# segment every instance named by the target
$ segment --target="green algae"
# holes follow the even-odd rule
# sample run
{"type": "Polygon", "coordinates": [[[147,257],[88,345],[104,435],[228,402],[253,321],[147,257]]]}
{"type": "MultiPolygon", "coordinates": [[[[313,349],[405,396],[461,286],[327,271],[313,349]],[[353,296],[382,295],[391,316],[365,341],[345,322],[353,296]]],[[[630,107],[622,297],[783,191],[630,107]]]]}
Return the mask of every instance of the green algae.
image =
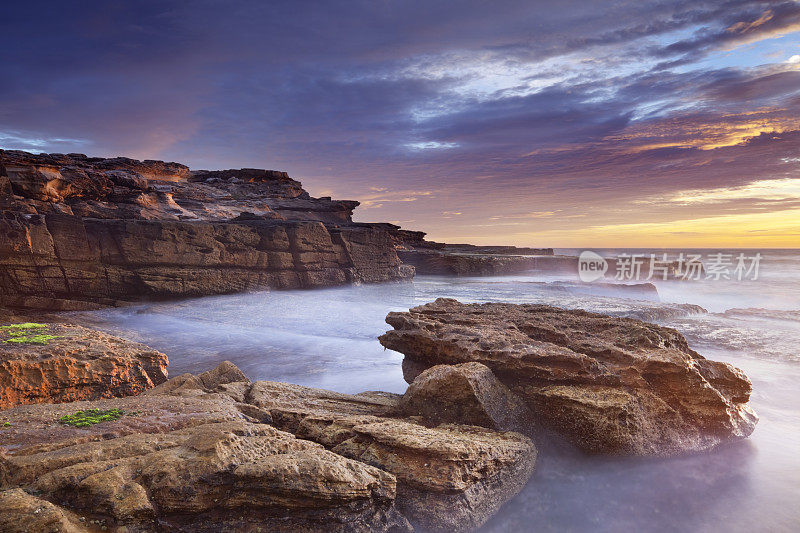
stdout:
{"type": "Polygon", "coordinates": [[[123,411],[116,408],[106,410],[98,409],[90,409],[77,412],[71,415],[65,415],[58,419],[59,423],[81,428],[91,426],[103,422],[112,421],[116,421],[124,415],[123,411]]]}
{"type": "Polygon", "coordinates": [[[50,327],[46,324],[42,324],[29,322],[23,323],[0,326],[0,333],[4,337],[1,342],[13,344],[27,344],[46,345],[52,340],[59,337],[48,333],[50,327]]]}

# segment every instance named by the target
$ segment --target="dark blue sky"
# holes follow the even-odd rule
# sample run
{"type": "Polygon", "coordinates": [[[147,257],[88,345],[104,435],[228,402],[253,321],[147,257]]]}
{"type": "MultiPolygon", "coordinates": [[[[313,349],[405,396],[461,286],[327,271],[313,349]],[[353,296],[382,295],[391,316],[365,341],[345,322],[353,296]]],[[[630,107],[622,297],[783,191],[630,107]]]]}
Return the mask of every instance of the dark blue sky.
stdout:
{"type": "Polygon", "coordinates": [[[261,167],[287,170],[314,194],[362,200],[361,220],[391,220],[446,240],[564,246],[633,245],[682,245],[781,246],[800,239],[800,2],[681,1],[557,2],[520,1],[374,2],[246,2],[242,1],[146,2],[10,2],[3,6],[0,99],[0,147],[177,160],[194,168],[261,167]]]}

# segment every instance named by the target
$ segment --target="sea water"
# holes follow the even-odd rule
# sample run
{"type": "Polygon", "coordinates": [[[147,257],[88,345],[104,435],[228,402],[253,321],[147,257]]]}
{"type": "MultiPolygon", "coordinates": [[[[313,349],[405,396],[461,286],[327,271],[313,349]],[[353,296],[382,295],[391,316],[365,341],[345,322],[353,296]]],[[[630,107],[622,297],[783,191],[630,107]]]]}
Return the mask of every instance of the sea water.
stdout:
{"type": "MultiPolygon", "coordinates": [[[[754,383],[751,404],[761,418],[752,437],[705,453],[667,459],[616,458],[588,456],[564,445],[546,444],[541,448],[536,470],[526,488],[482,528],[487,532],[697,531],[702,532],[800,531],[800,250],[764,250],[757,280],[654,281],[661,301],[631,299],[627,290],[599,296],[566,290],[552,282],[576,281],[572,275],[545,275],[537,273],[492,277],[447,277],[419,276],[411,283],[353,286],[305,291],[276,291],[212,297],[72,314],[68,319],[145,343],[169,355],[170,375],[207,370],[229,359],[254,380],[276,380],[352,393],[374,389],[402,393],[406,387],[400,367],[403,355],[382,348],[375,338],[388,329],[384,315],[446,296],[466,302],[501,301],[517,303],[540,303],[627,316],[647,311],[653,317],[670,307],[657,322],[680,330],[700,354],[741,367],[754,383]],[[709,313],[681,312],[674,305],[687,303],[703,306],[709,313]]],[[[629,250],[604,250],[600,254],[641,253],[629,250]]]]}

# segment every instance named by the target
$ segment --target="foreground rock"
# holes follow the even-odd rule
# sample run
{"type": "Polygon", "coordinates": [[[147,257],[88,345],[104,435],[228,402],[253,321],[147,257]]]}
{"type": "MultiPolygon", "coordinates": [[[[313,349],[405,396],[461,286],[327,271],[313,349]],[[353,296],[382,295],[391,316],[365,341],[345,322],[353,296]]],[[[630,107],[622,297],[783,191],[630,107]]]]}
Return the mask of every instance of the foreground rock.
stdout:
{"type": "Polygon", "coordinates": [[[142,299],[217,294],[260,288],[296,288],[409,279],[414,269],[401,264],[394,248],[393,225],[353,223],[351,215],[358,202],[313,198],[283,172],[252,169],[193,172],[181,164],[118,158],[92,158],[77,154],[37,154],[0,149],[0,306],[55,310],[84,309],[142,299]]]}
{"type": "MultiPolygon", "coordinates": [[[[269,425],[247,422],[235,408],[219,402],[153,397],[91,403],[16,408],[3,414],[18,423],[50,430],[46,439],[39,431],[23,447],[7,445],[16,437],[6,429],[0,441],[8,451],[0,464],[0,480],[4,487],[23,487],[40,498],[83,516],[85,522],[96,521],[113,530],[124,525],[131,531],[181,530],[188,531],[255,531],[258,526],[264,531],[332,530],[385,531],[394,526],[407,529],[406,521],[394,510],[396,483],[394,477],[376,468],[339,456],[310,441],[300,440],[269,425]],[[135,414],[133,421],[108,422],[85,430],[60,429],[53,421],[54,417],[88,406],[105,408],[116,407],[135,414]],[[119,428],[102,427],[117,424],[119,428]]],[[[14,509],[0,509],[0,522],[13,523],[14,509]]]]}
{"type": "Polygon", "coordinates": [[[9,533],[25,533],[37,531],[59,533],[77,533],[88,532],[78,516],[48,501],[32,495],[21,489],[0,490],[0,518],[0,530],[9,533]]]}
{"type": "Polygon", "coordinates": [[[409,531],[415,526],[434,531],[467,531],[479,526],[523,486],[532,472],[536,451],[529,439],[518,434],[454,424],[426,427],[414,420],[386,415],[397,408],[399,396],[383,393],[343,394],[273,382],[251,383],[229,362],[200,376],[181,375],[137,397],[66,404],[22,406],[0,413],[0,421],[12,424],[0,432],[0,523],[10,531],[89,531],[87,524],[115,531],[409,531]],[[59,417],[86,408],[120,409],[126,414],[115,422],[105,422],[83,429],[57,423],[59,417]]]}
{"type": "Polygon", "coordinates": [[[52,403],[136,395],[166,380],[168,360],[165,355],[146,346],[79,326],[62,324],[47,324],[42,328],[33,328],[33,332],[40,331],[49,337],[44,344],[14,343],[4,333],[3,325],[0,323],[0,409],[6,409],[15,405],[47,402],[52,403]]]}
{"type": "Polygon", "coordinates": [[[747,404],[751,390],[750,380],[738,369],[728,364],[707,360],[689,348],[685,339],[675,330],[629,319],[539,305],[487,304],[462,304],[454,300],[441,299],[403,313],[389,313],[386,321],[395,328],[379,338],[384,347],[405,353],[404,372],[409,383],[427,368],[437,365],[479,362],[486,366],[530,408],[537,423],[556,431],[584,450],[612,454],[669,455],[683,452],[707,450],[727,441],[747,437],[754,429],[757,417],[747,404]]]}
{"type": "MultiPolygon", "coordinates": [[[[394,475],[398,484],[397,508],[415,525],[431,531],[471,530],[480,526],[523,487],[534,468],[536,451],[529,439],[517,433],[501,433],[470,425],[446,424],[426,428],[411,418],[395,418],[402,415],[401,396],[379,392],[351,395],[275,382],[260,382],[245,384],[240,382],[223,386],[220,390],[240,402],[268,412],[274,426],[302,438],[317,442],[336,453],[377,467],[394,475]]],[[[181,388],[172,394],[193,395],[192,389],[181,388]]],[[[159,394],[158,389],[147,394],[159,394]]]]}

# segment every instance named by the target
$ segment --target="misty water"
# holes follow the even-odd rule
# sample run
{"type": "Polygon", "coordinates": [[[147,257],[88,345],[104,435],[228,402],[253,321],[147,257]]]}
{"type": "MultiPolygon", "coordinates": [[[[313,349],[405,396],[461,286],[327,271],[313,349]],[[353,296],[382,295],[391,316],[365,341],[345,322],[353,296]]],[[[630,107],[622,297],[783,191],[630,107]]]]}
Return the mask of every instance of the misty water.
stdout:
{"type": "Polygon", "coordinates": [[[496,301],[548,304],[627,316],[648,312],[658,323],[679,329],[700,354],[741,367],[753,381],[752,405],[761,418],[752,437],[707,453],[669,459],[612,458],[589,456],[555,443],[541,445],[536,471],[525,489],[482,528],[485,532],[549,531],[800,531],[800,255],[800,251],[763,251],[758,281],[656,281],[661,301],[633,299],[625,289],[598,296],[542,282],[575,281],[572,276],[543,276],[535,273],[500,277],[462,278],[419,276],[411,283],[356,286],[308,291],[276,291],[214,297],[70,314],[72,320],[149,344],[170,356],[170,375],[208,370],[223,360],[233,361],[253,380],[276,380],[352,393],[375,389],[401,393],[406,389],[400,366],[403,355],[383,349],[375,338],[389,328],[383,321],[388,311],[404,310],[442,296],[467,302],[496,301]],[[690,315],[674,305],[685,303],[698,304],[710,312],[690,315]]]}

